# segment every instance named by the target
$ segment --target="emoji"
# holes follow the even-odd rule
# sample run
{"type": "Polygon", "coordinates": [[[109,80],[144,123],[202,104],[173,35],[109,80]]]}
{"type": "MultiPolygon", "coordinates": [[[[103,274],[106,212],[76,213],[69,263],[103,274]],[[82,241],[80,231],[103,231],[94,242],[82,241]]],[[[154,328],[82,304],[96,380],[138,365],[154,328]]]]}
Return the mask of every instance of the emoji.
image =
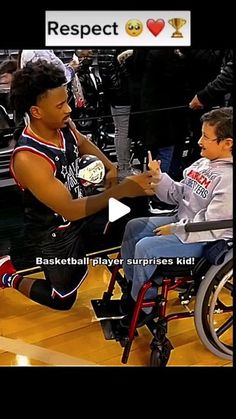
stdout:
{"type": "Polygon", "coordinates": [[[128,20],[125,26],[125,29],[128,35],[135,37],[140,35],[142,33],[143,29],[143,25],[141,21],[137,19],[132,19],[128,20]]]}
{"type": "Polygon", "coordinates": [[[156,36],[163,30],[165,25],[165,21],[162,19],[153,20],[155,19],[148,19],[146,23],[147,27],[151,33],[155,36],[156,36]]]}
{"type": "Polygon", "coordinates": [[[182,26],[186,24],[186,20],[181,18],[175,18],[168,20],[168,23],[174,27],[175,31],[172,35],[171,37],[174,38],[183,38],[183,36],[181,32],[179,30],[182,26]]]}

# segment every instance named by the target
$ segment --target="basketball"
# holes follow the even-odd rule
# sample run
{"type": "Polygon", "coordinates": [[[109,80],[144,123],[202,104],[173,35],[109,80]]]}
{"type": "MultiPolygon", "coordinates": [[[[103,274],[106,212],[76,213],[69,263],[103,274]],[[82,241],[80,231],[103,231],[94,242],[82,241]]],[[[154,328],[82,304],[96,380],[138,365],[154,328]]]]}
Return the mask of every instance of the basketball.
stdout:
{"type": "Polygon", "coordinates": [[[79,170],[78,174],[80,179],[81,184],[85,187],[96,185],[100,184],[103,180],[105,175],[105,167],[102,161],[95,156],[94,155],[84,154],[79,160],[79,170]]]}

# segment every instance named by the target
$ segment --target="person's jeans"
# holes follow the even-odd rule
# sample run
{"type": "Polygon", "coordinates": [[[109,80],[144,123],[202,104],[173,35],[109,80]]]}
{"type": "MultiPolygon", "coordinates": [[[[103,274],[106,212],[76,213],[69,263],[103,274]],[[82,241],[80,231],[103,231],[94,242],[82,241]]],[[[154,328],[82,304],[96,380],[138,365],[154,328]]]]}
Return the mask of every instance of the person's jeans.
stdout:
{"type": "MultiPolygon", "coordinates": [[[[157,227],[172,223],[177,221],[177,215],[168,217],[154,217],[133,219],[127,223],[121,247],[121,256],[124,261],[123,266],[124,271],[127,281],[132,281],[131,297],[136,301],[139,291],[144,283],[149,280],[156,270],[158,271],[158,265],[151,263],[153,259],[184,257],[201,257],[206,243],[183,243],[174,235],[156,236],[152,231],[157,227]],[[151,261],[147,264],[139,263],[145,259],[151,261]]],[[[157,294],[156,288],[151,288],[146,293],[145,298],[150,299],[155,298],[157,294]]],[[[148,308],[144,310],[148,314],[152,309],[148,308]]]]}
{"type": "Polygon", "coordinates": [[[131,141],[128,137],[129,124],[130,110],[131,106],[119,106],[111,106],[111,111],[115,127],[115,138],[114,140],[117,157],[118,166],[122,170],[128,170],[129,166],[130,158],[130,153],[131,141]]]}
{"type": "Polygon", "coordinates": [[[155,158],[157,160],[161,160],[161,171],[164,172],[169,173],[172,161],[174,150],[174,145],[166,147],[162,147],[157,150],[157,154],[152,158],[155,158]]]}

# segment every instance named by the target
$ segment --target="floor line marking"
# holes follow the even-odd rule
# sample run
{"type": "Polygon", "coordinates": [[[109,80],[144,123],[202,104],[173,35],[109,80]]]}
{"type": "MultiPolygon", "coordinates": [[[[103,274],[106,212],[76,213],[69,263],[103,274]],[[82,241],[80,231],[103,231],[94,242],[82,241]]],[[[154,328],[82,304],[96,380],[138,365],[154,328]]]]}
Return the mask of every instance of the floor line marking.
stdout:
{"type": "Polygon", "coordinates": [[[18,339],[14,339],[0,336],[0,350],[2,350],[19,355],[27,356],[28,358],[41,361],[50,365],[75,366],[79,366],[98,365],[96,363],[62,353],[57,351],[51,350],[35,345],[24,342],[18,339]]]}

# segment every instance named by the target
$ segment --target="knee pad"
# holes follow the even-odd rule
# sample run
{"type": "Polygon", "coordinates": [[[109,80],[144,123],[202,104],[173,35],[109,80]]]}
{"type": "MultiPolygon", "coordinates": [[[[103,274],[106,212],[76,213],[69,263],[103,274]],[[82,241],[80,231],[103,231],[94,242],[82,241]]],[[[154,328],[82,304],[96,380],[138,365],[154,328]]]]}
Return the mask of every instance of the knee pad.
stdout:
{"type": "Polygon", "coordinates": [[[60,296],[55,296],[53,299],[51,295],[52,291],[51,284],[47,281],[38,279],[34,283],[31,289],[30,294],[30,298],[34,301],[43,305],[47,306],[56,310],[69,310],[73,305],[76,299],[77,292],[76,291],[72,294],[70,296],[63,298],[58,297],[60,296]]]}

